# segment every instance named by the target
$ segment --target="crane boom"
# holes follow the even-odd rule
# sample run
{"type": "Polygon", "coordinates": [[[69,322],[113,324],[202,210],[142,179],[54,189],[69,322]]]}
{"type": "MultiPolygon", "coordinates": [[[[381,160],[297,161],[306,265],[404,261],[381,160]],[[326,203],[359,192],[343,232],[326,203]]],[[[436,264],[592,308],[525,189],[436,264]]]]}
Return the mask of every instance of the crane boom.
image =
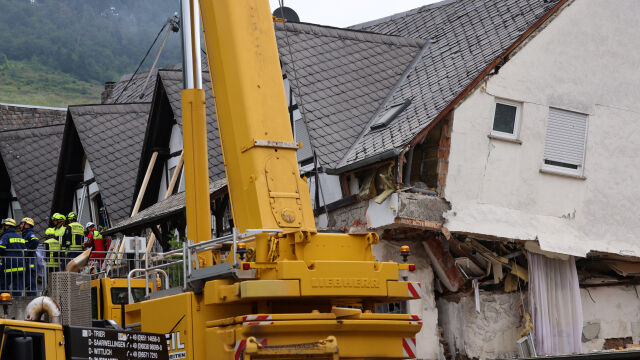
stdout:
{"type": "Polygon", "coordinates": [[[227,0],[201,1],[202,17],[205,43],[215,91],[216,108],[234,222],[235,227],[242,232],[248,229],[282,229],[286,232],[293,231],[316,231],[307,182],[299,176],[296,152],[298,145],[293,141],[272,20],[267,1],[227,0]]]}

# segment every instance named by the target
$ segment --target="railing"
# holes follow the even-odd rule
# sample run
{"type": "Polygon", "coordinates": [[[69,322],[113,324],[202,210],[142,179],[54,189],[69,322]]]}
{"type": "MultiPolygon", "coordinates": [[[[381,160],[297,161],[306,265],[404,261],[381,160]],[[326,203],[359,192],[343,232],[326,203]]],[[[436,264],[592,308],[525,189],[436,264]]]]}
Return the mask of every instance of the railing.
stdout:
{"type": "MultiPolygon", "coordinates": [[[[264,233],[272,235],[283,231],[279,229],[270,229],[248,230],[242,234],[234,228],[232,233],[218,238],[198,243],[184,242],[182,248],[166,252],[158,253],[153,252],[147,253],[143,252],[110,254],[106,252],[93,251],[86,265],[81,269],[79,273],[90,274],[93,280],[104,277],[129,279],[144,278],[148,289],[150,282],[158,281],[156,277],[161,275],[164,289],[176,288],[187,289],[188,281],[192,274],[200,268],[198,261],[194,261],[199,253],[210,250],[220,250],[222,263],[229,257],[230,268],[238,268],[237,244],[255,240],[256,235],[264,233]]],[[[6,250],[4,256],[0,256],[0,293],[7,292],[14,296],[40,296],[46,291],[51,272],[65,271],[66,265],[82,252],[69,252],[62,250],[46,250],[39,248],[35,250],[6,250]]],[[[147,298],[151,295],[147,292],[147,298]]]]}
{"type": "MultiPolygon", "coordinates": [[[[136,273],[143,273],[146,280],[146,288],[149,289],[149,274],[157,274],[159,270],[164,275],[169,286],[165,285],[165,289],[181,286],[183,290],[187,289],[189,279],[194,271],[200,269],[199,261],[192,261],[192,259],[197,259],[198,253],[213,250],[219,250],[226,246],[230,246],[226,253],[226,257],[231,256],[230,264],[231,268],[237,268],[239,264],[237,262],[237,248],[238,244],[255,240],[256,235],[264,233],[271,235],[277,234],[283,230],[279,229],[250,229],[243,233],[234,228],[231,234],[226,235],[206,241],[195,244],[188,242],[184,242],[182,249],[178,249],[162,253],[148,253],[144,255],[144,268],[131,269],[130,275],[136,273]],[[182,270],[182,278],[177,281],[168,274],[175,273],[179,266],[182,270]]],[[[132,302],[133,298],[131,294],[131,285],[129,281],[129,301],[132,302]]]]}

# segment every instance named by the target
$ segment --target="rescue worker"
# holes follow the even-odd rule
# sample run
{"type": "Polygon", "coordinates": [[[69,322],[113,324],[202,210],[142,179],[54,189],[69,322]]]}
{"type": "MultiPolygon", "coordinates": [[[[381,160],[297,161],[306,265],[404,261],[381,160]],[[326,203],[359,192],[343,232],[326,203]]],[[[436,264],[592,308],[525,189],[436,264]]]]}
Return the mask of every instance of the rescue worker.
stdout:
{"type": "Polygon", "coordinates": [[[90,257],[91,259],[95,259],[98,263],[101,266],[106,254],[106,252],[108,249],[108,245],[106,240],[98,230],[95,224],[91,222],[86,223],[87,235],[87,240],[84,244],[84,249],[93,248],[90,257]]]}
{"type": "MultiPolygon", "coordinates": [[[[54,225],[54,237],[58,242],[60,246],[60,257],[66,257],[67,250],[65,240],[65,236],[67,227],[65,225],[66,217],[59,213],[54,213],[52,216],[52,221],[54,225]]],[[[65,261],[62,261],[61,266],[65,265],[65,261]]]]}
{"type": "Polygon", "coordinates": [[[46,261],[47,272],[49,273],[56,272],[60,271],[60,261],[61,253],[60,255],[61,246],[59,241],[55,236],[55,228],[48,228],[45,233],[45,237],[44,246],[46,261]]]}
{"type": "Polygon", "coordinates": [[[34,229],[35,223],[32,218],[25,217],[21,221],[19,226],[22,233],[22,237],[26,242],[26,246],[29,251],[25,252],[24,262],[26,279],[25,283],[29,292],[25,295],[30,296],[36,296],[37,275],[38,276],[36,269],[37,262],[35,249],[39,246],[39,239],[35,233],[34,229]]]}
{"type": "Polygon", "coordinates": [[[81,254],[83,250],[85,228],[81,224],[77,222],[77,216],[74,212],[70,212],[67,216],[67,227],[65,237],[65,239],[68,252],[67,256],[69,259],[69,261],[81,254]]]}
{"type": "Polygon", "coordinates": [[[4,256],[4,265],[5,287],[13,289],[12,296],[21,296],[24,283],[24,267],[23,256],[24,252],[27,248],[27,241],[22,238],[16,231],[16,220],[9,218],[2,221],[4,231],[2,237],[0,237],[0,256],[4,256]]]}

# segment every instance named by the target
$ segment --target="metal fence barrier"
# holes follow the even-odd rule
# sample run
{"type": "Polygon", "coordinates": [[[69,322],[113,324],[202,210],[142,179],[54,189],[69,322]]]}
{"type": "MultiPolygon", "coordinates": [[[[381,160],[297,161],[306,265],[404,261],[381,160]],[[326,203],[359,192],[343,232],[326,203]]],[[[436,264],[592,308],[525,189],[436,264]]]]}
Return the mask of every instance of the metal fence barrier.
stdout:
{"type": "MultiPolygon", "coordinates": [[[[10,293],[13,297],[22,296],[38,296],[45,295],[50,286],[52,273],[64,271],[67,264],[75,258],[80,252],[71,253],[60,250],[18,250],[6,251],[4,256],[0,256],[0,293],[10,293]]],[[[92,280],[104,277],[119,278],[126,279],[132,270],[148,268],[150,270],[162,268],[167,275],[159,278],[163,288],[182,287],[184,283],[184,270],[182,260],[182,251],[175,255],[161,259],[155,259],[155,254],[150,252],[145,258],[145,253],[135,254],[121,254],[107,258],[107,253],[94,251],[88,262],[79,273],[90,275],[92,280]],[[149,258],[154,259],[153,263],[146,258],[149,258]]],[[[148,281],[154,281],[159,272],[154,272],[148,277],[148,281]]],[[[137,274],[134,278],[145,278],[145,274],[137,274]]]]}
{"type": "MultiPolygon", "coordinates": [[[[150,282],[161,284],[158,289],[185,288],[193,272],[199,269],[199,261],[194,261],[201,252],[226,248],[225,254],[221,256],[221,262],[231,255],[231,267],[238,268],[237,249],[238,244],[254,240],[256,235],[263,233],[273,235],[282,231],[278,229],[266,229],[248,230],[244,233],[239,233],[237,229],[233,229],[232,233],[221,237],[195,244],[188,241],[183,243],[182,248],[162,253],[93,251],[87,264],[81,269],[80,273],[90,275],[92,280],[105,277],[129,279],[144,278],[148,288],[150,282]]],[[[7,292],[15,296],[39,296],[45,294],[50,284],[50,274],[65,270],[67,264],[83,252],[73,252],[61,250],[46,250],[39,248],[35,250],[6,250],[4,256],[0,257],[0,292],[7,292]]],[[[150,298],[147,290],[146,297],[150,298]]]]}

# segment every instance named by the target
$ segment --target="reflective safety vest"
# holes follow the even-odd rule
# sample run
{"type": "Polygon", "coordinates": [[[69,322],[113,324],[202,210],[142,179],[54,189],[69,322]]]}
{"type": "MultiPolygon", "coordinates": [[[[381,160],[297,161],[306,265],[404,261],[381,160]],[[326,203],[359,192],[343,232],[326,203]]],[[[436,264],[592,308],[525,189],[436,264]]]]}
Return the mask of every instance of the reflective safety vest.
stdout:
{"type": "Polygon", "coordinates": [[[46,245],[48,252],[46,255],[46,267],[52,267],[56,268],[60,265],[59,261],[61,246],[58,240],[54,238],[51,238],[44,241],[46,245]]]}
{"type": "Polygon", "coordinates": [[[24,263],[23,259],[28,241],[22,238],[13,228],[7,229],[0,238],[0,251],[4,258],[3,264],[5,273],[9,273],[24,270],[24,263]]]}
{"type": "Polygon", "coordinates": [[[70,251],[83,251],[84,235],[84,228],[79,222],[73,222],[67,225],[70,227],[71,233],[71,243],[68,249],[70,251]]]}
{"type": "Polygon", "coordinates": [[[54,237],[58,242],[62,250],[66,250],[66,247],[65,249],[63,238],[66,231],[66,227],[64,226],[59,227],[61,228],[56,228],[54,231],[54,237]]]}

